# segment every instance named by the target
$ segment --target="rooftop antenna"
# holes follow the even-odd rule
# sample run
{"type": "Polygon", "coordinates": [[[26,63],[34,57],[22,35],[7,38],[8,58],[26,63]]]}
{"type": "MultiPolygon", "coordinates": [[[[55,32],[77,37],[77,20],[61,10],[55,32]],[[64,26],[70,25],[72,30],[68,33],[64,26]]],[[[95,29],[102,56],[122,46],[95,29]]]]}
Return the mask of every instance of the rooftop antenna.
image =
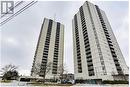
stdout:
{"type": "Polygon", "coordinates": [[[54,21],[56,21],[56,12],[54,15],[54,21]]]}

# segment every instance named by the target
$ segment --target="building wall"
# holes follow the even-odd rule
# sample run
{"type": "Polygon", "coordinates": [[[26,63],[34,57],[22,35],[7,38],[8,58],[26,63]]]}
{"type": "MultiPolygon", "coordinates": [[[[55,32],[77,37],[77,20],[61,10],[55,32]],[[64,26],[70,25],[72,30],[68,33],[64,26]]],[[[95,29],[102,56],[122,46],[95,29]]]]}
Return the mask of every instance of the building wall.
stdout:
{"type": "Polygon", "coordinates": [[[106,22],[107,27],[109,30],[110,36],[114,46],[115,50],[118,55],[117,54],[119,61],[120,65],[121,63],[121,67],[123,70],[124,74],[129,74],[128,70],[129,72],[128,67],[126,64],[126,62],[124,58],[118,43],[114,34],[111,27],[109,22],[106,16],[105,12],[102,11],[103,18],[105,19],[105,24],[106,22]]]}
{"type": "MultiPolygon", "coordinates": [[[[34,67],[38,66],[38,68],[41,64],[43,53],[44,47],[46,36],[47,31],[48,27],[49,20],[45,19],[44,20],[41,28],[40,35],[39,36],[37,45],[35,53],[34,58],[32,69],[32,71],[34,67]]],[[[38,75],[34,72],[35,73],[31,73],[32,76],[40,76],[38,75]]],[[[40,68],[36,69],[39,71],[37,72],[40,72],[40,68]]]]}
{"type": "MultiPolygon", "coordinates": [[[[64,25],[58,22],[56,22],[52,20],[51,19],[52,23],[52,26],[50,31],[48,35],[50,35],[49,38],[50,36],[50,42],[47,44],[49,44],[48,48],[48,52],[47,52],[48,54],[46,60],[47,60],[46,64],[48,67],[49,63],[51,67],[51,71],[50,69],[49,71],[46,75],[46,77],[44,78],[48,79],[52,79],[55,77],[53,76],[58,76],[59,65],[60,66],[62,67],[63,65],[63,57],[64,41],[64,25]],[[54,62],[56,60],[57,62],[56,63],[58,64],[54,65],[57,66],[57,73],[53,73],[52,74],[53,70],[54,67],[53,68],[54,62]],[[55,54],[59,57],[55,57],[58,59],[55,59],[54,61],[54,52],[58,54],[55,54]],[[55,52],[55,48],[59,49],[58,50],[58,52],[55,52]],[[58,23],[60,27],[58,28],[57,29],[58,23]],[[58,32],[59,36],[56,36],[58,32]],[[56,44],[56,40],[57,38],[57,42],[56,44]],[[58,43],[58,47],[57,45],[58,43]]],[[[43,71],[41,71],[45,69],[41,69],[43,62],[45,62],[43,55],[44,57],[44,55],[46,43],[44,42],[49,41],[49,40],[46,40],[48,36],[47,37],[47,33],[49,28],[49,21],[50,19],[45,18],[43,23],[42,25],[41,32],[39,36],[39,40],[38,41],[36,50],[35,54],[32,68],[32,72],[31,75],[34,76],[39,76],[39,73],[37,73],[33,70],[35,66],[36,68],[37,64],[40,65],[40,68],[38,68],[40,72],[44,72],[43,71]]],[[[47,70],[45,71],[47,72],[47,70]]]]}
{"type": "Polygon", "coordinates": [[[73,37],[73,41],[74,59],[74,67],[75,79],[98,79],[109,80],[113,80],[113,76],[111,75],[121,73],[123,72],[123,74],[128,74],[128,68],[126,64],[123,56],[120,49],[115,37],[112,31],[111,27],[105,14],[105,12],[100,9],[98,12],[98,7],[93,4],[89,2],[85,2],[79,9],[79,11],[75,14],[77,18],[78,29],[78,33],[80,45],[81,62],[82,68],[82,72],[79,73],[78,70],[78,62],[77,51],[76,36],[77,36],[75,33],[77,30],[76,30],[75,15],[72,21],[73,37]],[[87,57],[85,50],[86,50],[85,45],[84,33],[85,27],[84,29],[83,19],[85,18],[85,22],[87,30],[88,37],[90,46],[90,51],[91,51],[93,67],[92,67],[94,71],[94,75],[90,76],[89,74],[89,70],[87,69],[91,68],[87,65],[89,64],[87,57]],[[118,65],[119,66],[115,65],[115,60],[113,56],[114,55],[117,55],[116,64],[118,60],[118,65]],[[107,30],[109,35],[109,39],[106,35],[106,31],[104,29],[104,25],[107,30]],[[110,49],[110,44],[114,45],[113,46],[112,48],[113,48],[115,53],[113,54],[111,48],[110,49]],[[120,70],[117,70],[117,66],[118,68],[122,67],[121,68],[120,70]],[[102,19],[101,18],[99,12],[101,13],[102,19]],[[110,42],[107,40],[110,39],[110,42]],[[82,17],[83,15],[84,17],[82,17]],[[102,22],[103,20],[103,24],[102,22]],[[105,22],[105,26],[104,24],[105,22]],[[82,10],[84,11],[81,11],[82,10]],[[113,43],[110,43],[111,42],[113,43]]]}

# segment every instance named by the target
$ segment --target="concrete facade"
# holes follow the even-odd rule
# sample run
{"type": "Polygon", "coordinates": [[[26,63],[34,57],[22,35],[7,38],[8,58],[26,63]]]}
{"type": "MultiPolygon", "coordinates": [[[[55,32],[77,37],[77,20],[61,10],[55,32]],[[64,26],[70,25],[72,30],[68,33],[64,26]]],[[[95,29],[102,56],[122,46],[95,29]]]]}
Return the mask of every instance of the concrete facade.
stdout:
{"type": "Polygon", "coordinates": [[[64,43],[64,25],[58,22],[56,22],[50,19],[44,18],[44,19],[41,29],[38,41],[36,50],[33,63],[31,74],[31,76],[43,76],[45,72],[46,73],[45,78],[46,79],[54,79],[52,78],[57,77],[58,79],[59,73],[58,75],[59,71],[58,73],[59,69],[59,67],[62,67],[63,65],[63,59],[64,43]],[[46,70],[47,66],[49,66],[49,71],[46,70]]]}
{"type": "Polygon", "coordinates": [[[74,74],[75,79],[84,79],[82,80],[91,79],[95,79],[110,80],[114,80],[113,76],[111,75],[124,75],[129,73],[128,70],[128,68],[125,61],[113,32],[106,16],[105,12],[101,10],[98,6],[86,1],[79,9],[79,10],[75,15],[72,21],[73,36],[73,40],[74,62],[74,74]]]}

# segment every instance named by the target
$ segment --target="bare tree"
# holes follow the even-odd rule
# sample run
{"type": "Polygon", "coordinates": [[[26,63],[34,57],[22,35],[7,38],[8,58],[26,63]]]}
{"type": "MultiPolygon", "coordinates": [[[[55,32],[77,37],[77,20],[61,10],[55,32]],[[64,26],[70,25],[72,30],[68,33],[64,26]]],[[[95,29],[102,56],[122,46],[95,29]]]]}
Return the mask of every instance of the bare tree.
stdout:
{"type": "Polygon", "coordinates": [[[46,76],[50,71],[52,67],[52,62],[49,62],[49,64],[48,62],[46,66],[44,66],[44,70],[45,69],[47,70],[41,71],[41,64],[37,63],[33,68],[33,72],[35,72],[35,74],[40,76],[43,77],[43,82],[45,82],[45,78],[46,76]]]}
{"type": "Polygon", "coordinates": [[[2,69],[1,67],[0,73],[1,71],[1,75],[2,75],[4,80],[8,78],[9,76],[11,78],[15,76],[16,73],[17,73],[16,77],[17,75],[18,77],[17,67],[18,69],[18,67],[14,65],[10,64],[9,65],[5,65],[2,69]]]}
{"type": "Polygon", "coordinates": [[[34,75],[35,77],[40,74],[40,72],[41,64],[38,63],[34,65],[32,71],[36,74],[34,75]]]}
{"type": "Polygon", "coordinates": [[[46,66],[46,72],[44,73],[45,77],[47,73],[48,74],[50,71],[52,67],[52,62],[49,62],[46,66]]]}
{"type": "Polygon", "coordinates": [[[8,72],[9,71],[14,71],[19,67],[14,66],[16,65],[9,64],[9,65],[4,66],[6,67],[1,68],[0,73],[1,71],[2,75],[8,72]]]}
{"type": "Polygon", "coordinates": [[[58,72],[60,80],[64,79],[63,78],[63,75],[68,73],[67,69],[66,68],[65,63],[64,65],[60,65],[58,68],[58,72]]]}

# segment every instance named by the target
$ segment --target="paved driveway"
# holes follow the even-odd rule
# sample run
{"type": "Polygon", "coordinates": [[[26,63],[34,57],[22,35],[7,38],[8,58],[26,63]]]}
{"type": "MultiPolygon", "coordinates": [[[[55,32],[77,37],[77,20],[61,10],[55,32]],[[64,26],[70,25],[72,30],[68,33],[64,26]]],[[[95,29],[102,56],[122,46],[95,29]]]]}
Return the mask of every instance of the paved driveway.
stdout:
{"type": "Polygon", "coordinates": [[[0,83],[0,85],[1,87],[10,86],[26,86],[26,83],[28,82],[21,82],[14,80],[12,82],[8,83],[0,83]]]}
{"type": "MultiPolygon", "coordinates": [[[[118,84],[112,85],[108,84],[104,85],[90,84],[77,84],[72,86],[73,87],[129,87],[129,85],[127,84],[118,84]]],[[[7,87],[11,86],[14,87],[21,86],[25,86],[25,87],[30,85],[27,85],[27,82],[20,82],[15,80],[10,83],[0,83],[0,87],[7,87]]],[[[32,87],[32,86],[31,85],[31,87],[32,87]]],[[[49,85],[49,87],[50,87],[50,86],[49,85]]],[[[53,86],[52,85],[52,87],[53,87],[53,86]]],[[[63,86],[62,85],[62,87],[63,87],[63,86]]],[[[70,86],[69,85],[69,87],[70,87],[70,86]]]]}

